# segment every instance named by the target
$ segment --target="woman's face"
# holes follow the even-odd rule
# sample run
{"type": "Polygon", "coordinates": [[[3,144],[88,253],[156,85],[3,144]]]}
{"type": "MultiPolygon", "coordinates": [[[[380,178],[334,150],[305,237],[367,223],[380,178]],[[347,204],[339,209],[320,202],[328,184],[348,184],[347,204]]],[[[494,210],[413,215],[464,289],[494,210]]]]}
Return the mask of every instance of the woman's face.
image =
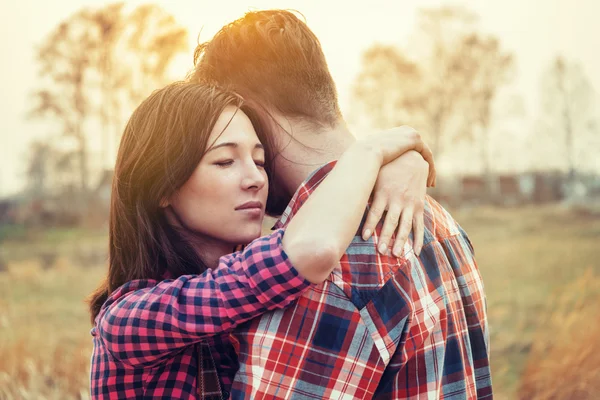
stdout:
{"type": "Polygon", "coordinates": [[[168,200],[170,204],[183,224],[189,229],[207,237],[235,245],[248,243],[261,235],[261,229],[268,192],[268,179],[264,168],[265,156],[263,147],[257,136],[249,118],[239,109],[229,105],[221,114],[212,131],[208,141],[208,148],[189,180],[168,200]]]}

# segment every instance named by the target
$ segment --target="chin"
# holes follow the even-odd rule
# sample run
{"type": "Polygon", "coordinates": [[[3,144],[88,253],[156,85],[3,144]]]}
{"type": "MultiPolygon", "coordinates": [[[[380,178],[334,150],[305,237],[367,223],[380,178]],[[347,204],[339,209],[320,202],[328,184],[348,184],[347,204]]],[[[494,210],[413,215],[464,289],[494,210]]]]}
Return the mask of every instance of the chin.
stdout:
{"type": "Polygon", "coordinates": [[[249,226],[245,227],[238,232],[238,238],[237,243],[244,245],[248,244],[254,240],[262,236],[262,224],[258,224],[255,226],[249,226]]]}

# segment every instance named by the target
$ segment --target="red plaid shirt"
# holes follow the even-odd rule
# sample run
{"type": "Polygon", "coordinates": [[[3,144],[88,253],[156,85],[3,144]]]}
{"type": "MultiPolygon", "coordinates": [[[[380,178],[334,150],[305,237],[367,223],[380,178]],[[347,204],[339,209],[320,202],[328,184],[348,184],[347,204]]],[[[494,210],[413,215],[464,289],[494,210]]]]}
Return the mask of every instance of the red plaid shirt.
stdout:
{"type": "MultiPolygon", "coordinates": [[[[473,249],[464,231],[438,203],[427,196],[425,215],[426,232],[423,250],[419,258],[412,251],[412,238],[404,249],[405,257],[382,256],[376,250],[378,229],[373,238],[365,242],[357,235],[329,279],[320,285],[311,287],[292,306],[265,314],[236,329],[233,335],[238,343],[240,368],[232,386],[232,399],[475,399],[492,398],[489,362],[488,329],[482,281],[473,256],[473,249]]],[[[298,190],[276,227],[284,227],[334,166],[333,162],[316,171],[298,190]]]]}
{"type": "Polygon", "coordinates": [[[277,230],[272,235],[255,240],[242,251],[222,257],[218,267],[201,275],[189,275],[166,281],[140,280],[128,282],[112,293],[101,309],[92,332],[94,344],[91,373],[91,394],[93,399],[198,399],[198,372],[199,354],[204,354],[205,382],[212,388],[212,392],[206,392],[210,398],[219,398],[219,392],[214,393],[215,383],[221,384],[224,399],[229,396],[228,390],[237,366],[234,350],[226,334],[238,325],[267,311],[288,305],[310,286],[310,282],[301,277],[291,264],[281,245],[283,230],[277,230]],[[212,355],[222,381],[216,382],[208,361],[212,355]]]}

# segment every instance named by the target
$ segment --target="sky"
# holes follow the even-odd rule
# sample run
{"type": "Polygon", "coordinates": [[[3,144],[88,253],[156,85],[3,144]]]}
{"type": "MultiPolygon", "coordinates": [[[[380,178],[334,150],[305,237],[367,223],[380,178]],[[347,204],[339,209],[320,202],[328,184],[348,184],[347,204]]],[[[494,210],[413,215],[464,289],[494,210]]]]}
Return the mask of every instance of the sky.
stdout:
{"type": "MultiPolygon", "coordinates": [[[[600,0],[467,0],[447,2],[429,0],[363,1],[350,0],[344,1],[308,0],[304,1],[234,0],[220,1],[188,0],[153,1],[172,14],[190,32],[190,52],[175,61],[173,68],[182,78],[192,65],[192,52],[201,30],[200,41],[208,39],[224,24],[241,16],[246,10],[276,8],[293,8],[303,13],[309,26],[321,40],[333,77],[337,83],[342,111],[349,112],[351,86],[359,72],[361,52],[374,43],[395,44],[409,49],[419,8],[446,5],[464,6],[479,15],[478,30],[498,36],[504,48],[515,55],[517,76],[504,91],[504,102],[519,97],[523,100],[524,114],[518,121],[518,127],[500,128],[500,143],[505,153],[521,149],[533,127],[538,112],[540,75],[558,53],[581,64],[597,92],[600,88],[600,0]]],[[[29,142],[48,134],[47,124],[25,120],[25,116],[30,106],[29,98],[37,83],[37,70],[34,57],[35,49],[59,22],[85,6],[101,6],[111,2],[95,0],[59,0],[52,2],[25,0],[1,0],[0,13],[5,16],[0,28],[0,50],[3,60],[0,66],[0,197],[19,191],[25,184],[24,173],[29,142]]],[[[472,163],[469,157],[446,158],[444,166],[466,171],[472,163]]],[[[498,160],[499,168],[507,170],[528,168],[524,157],[519,160],[498,160]]],[[[600,158],[588,155],[588,164],[600,173],[600,158]]],[[[142,1],[128,1],[128,5],[137,6],[142,1]]]]}

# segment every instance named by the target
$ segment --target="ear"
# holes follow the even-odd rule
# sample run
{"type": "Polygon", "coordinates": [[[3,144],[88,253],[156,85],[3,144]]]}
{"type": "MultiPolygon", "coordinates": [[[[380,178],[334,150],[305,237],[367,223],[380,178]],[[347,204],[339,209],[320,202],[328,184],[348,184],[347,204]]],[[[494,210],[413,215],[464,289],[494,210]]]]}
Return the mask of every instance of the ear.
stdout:
{"type": "Polygon", "coordinates": [[[164,198],[160,200],[159,206],[162,208],[166,208],[171,205],[169,199],[165,198],[164,198]]]}

